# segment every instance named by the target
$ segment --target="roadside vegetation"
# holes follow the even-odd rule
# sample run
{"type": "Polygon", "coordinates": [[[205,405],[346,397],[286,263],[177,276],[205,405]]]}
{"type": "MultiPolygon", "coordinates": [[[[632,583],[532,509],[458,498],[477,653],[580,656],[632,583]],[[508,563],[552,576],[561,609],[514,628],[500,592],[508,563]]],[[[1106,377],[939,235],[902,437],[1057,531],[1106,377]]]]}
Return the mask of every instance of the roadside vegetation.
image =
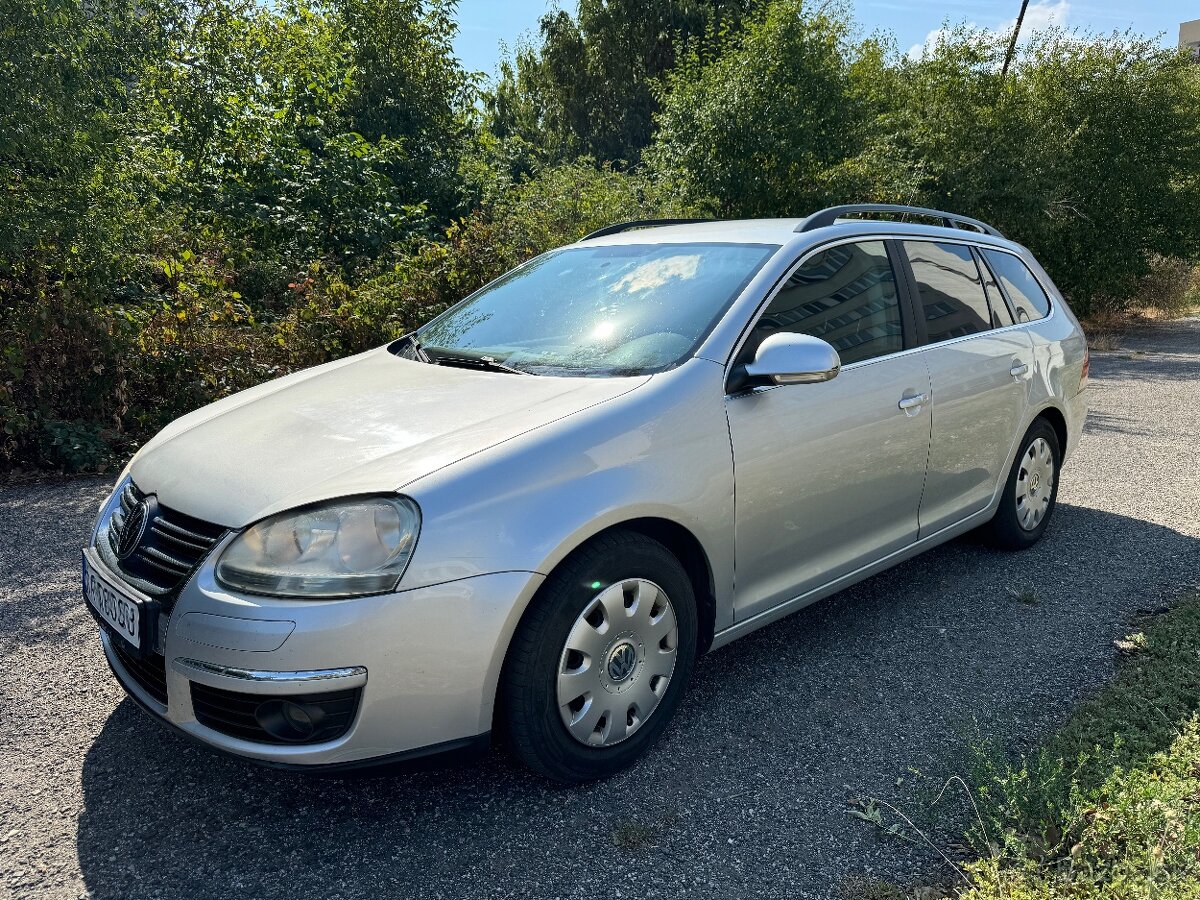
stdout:
{"type": "Polygon", "coordinates": [[[1011,764],[982,755],[974,794],[982,816],[969,836],[983,858],[967,867],[973,887],[961,895],[968,900],[1068,897],[1136,899],[1200,897],[1200,631],[1200,597],[1190,597],[1164,613],[1139,624],[1139,629],[1115,644],[1122,657],[1115,680],[1076,710],[1069,722],[1038,751],[1011,764]]]}
{"type": "Polygon", "coordinates": [[[898,201],[949,208],[989,220],[1036,251],[1081,314],[1110,317],[1143,306],[1181,310],[1198,296],[1187,277],[1200,251],[1200,69],[1150,36],[1046,31],[1026,36],[1007,80],[999,75],[1008,36],[952,27],[918,59],[900,53],[891,35],[868,33],[844,5],[793,0],[582,0],[576,14],[552,10],[491,78],[464,71],[453,55],[455,0],[0,0],[0,289],[0,469],[104,470],[168,421],[213,399],[292,370],[375,346],[423,321],[521,260],[615,220],[650,217],[799,215],[824,205],[855,200],[898,201]]]}
{"type": "MultiPolygon", "coordinates": [[[[957,864],[960,876],[939,886],[904,887],[868,880],[852,885],[851,896],[889,899],[951,897],[966,900],[1181,900],[1200,897],[1200,596],[1193,596],[1135,625],[1138,629],[1114,644],[1120,657],[1114,680],[1075,710],[1070,719],[1037,750],[1014,759],[995,748],[978,748],[973,772],[963,780],[970,793],[970,828],[964,839],[973,852],[973,861],[957,864]]],[[[888,833],[915,841],[914,826],[868,800],[853,812],[888,833]]]]}

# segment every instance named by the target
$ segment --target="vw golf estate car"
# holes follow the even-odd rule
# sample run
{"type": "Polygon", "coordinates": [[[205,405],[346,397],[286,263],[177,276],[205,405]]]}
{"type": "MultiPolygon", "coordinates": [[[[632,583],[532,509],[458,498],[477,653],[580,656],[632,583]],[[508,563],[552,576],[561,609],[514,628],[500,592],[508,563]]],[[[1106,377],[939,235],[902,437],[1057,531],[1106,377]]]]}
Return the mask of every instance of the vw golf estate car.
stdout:
{"type": "Polygon", "coordinates": [[[495,734],[527,765],[553,779],[578,781],[610,775],[643,755],[670,723],[699,655],[968,530],[981,529],[1002,548],[1022,549],[1038,542],[1052,516],[1063,462],[1075,447],[1085,418],[1086,344],[1074,315],[1033,255],[982,222],[939,211],[866,205],[823,210],[800,220],[625,222],[534,258],[390,345],[266,383],[175,420],[136,454],[100,512],[83,558],[83,590],[112,670],[127,692],[150,713],[204,744],[270,765],[333,771],[487,746],[495,734]]]}

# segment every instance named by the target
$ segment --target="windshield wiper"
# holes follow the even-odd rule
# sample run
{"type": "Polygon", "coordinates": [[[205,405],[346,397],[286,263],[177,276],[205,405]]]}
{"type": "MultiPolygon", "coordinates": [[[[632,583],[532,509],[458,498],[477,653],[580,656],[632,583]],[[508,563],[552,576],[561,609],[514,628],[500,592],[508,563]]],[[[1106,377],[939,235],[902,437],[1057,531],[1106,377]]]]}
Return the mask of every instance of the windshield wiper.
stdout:
{"type": "Polygon", "coordinates": [[[433,364],[446,365],[467,368],[474,368],[523,375],[536,375],[537,373],[507,365],[490,356],[478,356],[463,354],[456,354],[444,351],[439,348],[424,348],[414,342],[414,345],[425,358],[433,364]]]}
{"type": "MultiPolygon", "coordinates": [[[[412,359],[425,363],[431,363],[432,361],[426,353],[423,346],[414,333],[403,338],[412,352],[412,359]]],[[[392,351],[398,355],[402,355],[401,351],[392,351]]]]}

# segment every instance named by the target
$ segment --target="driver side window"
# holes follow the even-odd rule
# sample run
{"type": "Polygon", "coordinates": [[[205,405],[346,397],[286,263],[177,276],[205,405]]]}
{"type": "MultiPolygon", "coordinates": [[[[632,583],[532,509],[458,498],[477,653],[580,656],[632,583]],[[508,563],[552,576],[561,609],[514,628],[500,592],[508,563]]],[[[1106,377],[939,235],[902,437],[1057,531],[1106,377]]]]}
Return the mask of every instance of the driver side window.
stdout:
{"type": "Polygon", "coordinates": [[[759,319],[741,355],[742,362],[751,359],[764,338],[778,332],[801,333],[821,338],[836,348],[844,365],[903,350],[903,337],[900,308],[895,276],[883,241],[872,241],[838,245],[817,253],[794,271],[759,319]]]}

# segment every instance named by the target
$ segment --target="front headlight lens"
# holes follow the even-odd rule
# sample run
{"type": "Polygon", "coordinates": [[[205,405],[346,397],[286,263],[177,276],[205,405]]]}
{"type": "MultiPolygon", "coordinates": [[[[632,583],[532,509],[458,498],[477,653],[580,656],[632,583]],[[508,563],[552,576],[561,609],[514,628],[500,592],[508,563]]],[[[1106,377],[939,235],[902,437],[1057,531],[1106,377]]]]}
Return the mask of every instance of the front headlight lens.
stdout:
{"type": "Polygon", "coordinates": [[[284,513],[255,524],[235,539],[222,554],[216,567],[216,578],[224,587],[249,593],[316,599],[349,597],[393,591],[409,562],[419,533],[420,513],[415,503],[404,497],[368,497],[351,499],[284,513]]]}

